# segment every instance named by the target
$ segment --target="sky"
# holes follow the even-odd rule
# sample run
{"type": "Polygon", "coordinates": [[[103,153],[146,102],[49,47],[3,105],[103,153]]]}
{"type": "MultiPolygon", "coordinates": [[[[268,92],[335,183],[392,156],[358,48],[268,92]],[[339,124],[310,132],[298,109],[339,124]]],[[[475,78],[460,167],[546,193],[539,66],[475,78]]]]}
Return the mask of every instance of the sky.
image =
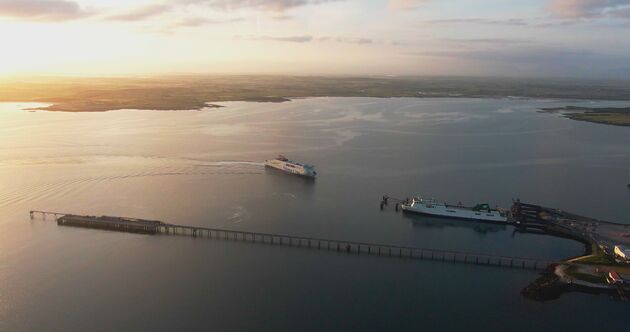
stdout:
{"type": "Polygon", "coordinates": [[[132,0],[116,1],[94,0],[0,0],[0,76],[23,75],[79,75],[210,74],[215,73],[329,75],[435,75],[533,77],[569,77],[630,79],[630,0],[132,0]]]}

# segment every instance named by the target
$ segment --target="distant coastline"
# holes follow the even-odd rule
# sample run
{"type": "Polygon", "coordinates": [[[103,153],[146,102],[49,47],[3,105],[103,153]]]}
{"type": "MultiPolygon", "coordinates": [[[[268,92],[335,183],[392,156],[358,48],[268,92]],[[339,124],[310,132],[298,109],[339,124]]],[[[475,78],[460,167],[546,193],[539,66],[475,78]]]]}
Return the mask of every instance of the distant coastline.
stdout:
{"type": "Polygon", "coordinates": [[[397,97],[434,98],[531,98],[558,99],[623,100],[630,100],[629,82],[602,82],[598,81],[576,82],[569,80],[457,77],[351,77],[297,76],[206,75],[202,76],[179,76],[136,78],[125,77],[113,78],[33,78],[1,82],[0,102],[39,102],[51,105],[34,109],[39,110],[63,112],[99,112],[124,109],[143,110],[199,110],[209,107],[219,107],[218,103],[232,101],[269,102],[285,102],[296,98],[319,97],[364,97],[387,98],[397,97]]]}
{"type": "Polygon", "coordinates": [[[564,106],[566,107],[542,108],[539,110],[543,113],[560,113],[565,117],[573,120],[619,126],[630,126],[630,107],[621,107],[617,108],[609,107],[598,108],[569,106],[564,106]]]}
{"type": "Polygon", "coordinates": [[[74,109],[75,108],[70,109],[67,104],[52,104],[48,106],[25,108],[24,110],[33,112],[36,111],[64,112],[106,112],[122,110],[136,110],[147,111],[151,110],[164,111],[184,111],[199,110],[210,108],[221,108],[226,107],[222,105],[209,103],[205,103],[202,107],[200,107],[193,109],[167,109],[159,108],[155,109],[135,108],[123,108],[111,109],[108,107],[100,107],[97,105],[82,105],[82,107],[74,109]]]}

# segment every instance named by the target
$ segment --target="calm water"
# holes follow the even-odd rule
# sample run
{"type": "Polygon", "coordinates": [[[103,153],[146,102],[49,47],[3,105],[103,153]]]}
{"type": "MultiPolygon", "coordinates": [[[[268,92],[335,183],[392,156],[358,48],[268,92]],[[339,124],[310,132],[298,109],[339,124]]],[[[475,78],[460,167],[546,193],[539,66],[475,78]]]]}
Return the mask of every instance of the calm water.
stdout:
{"type": "Polygon", "coordinates": [[[535,272],[369,257],[179,237],[149,236],[59,227],[54,222],[28,219],[30,209],[140,217],[185,224],[446,249],[557,260],[581,254],[584,248],[576,242],[537,235],[514,233],[512,228],[407,216],[377,209],[383,193],[399,198],[416,194],[469,204],[488,202],[506,207],[516,198],[608,220],[630,223],[630,129],[578,122],[534,111],[541,106],[590,105],[624,105],[616,102],[545,101],[510,99],[414,99],[316,98],[279,104],[227,103],[225,108],[185,112],[129,111],[72,114],[23,111],[29,104],[0,104],[0,331],[128,330],[371,330],[464,329],[489,330],[566,329],[625,328],[629,306],[604,295],[566,294],[554,302],[540,303],[523,298],[519,291],[538,276],[535,272]],[[279,153],[317,166],[320,177],[315,183],[265,170],[260,162],[279,153]]]}

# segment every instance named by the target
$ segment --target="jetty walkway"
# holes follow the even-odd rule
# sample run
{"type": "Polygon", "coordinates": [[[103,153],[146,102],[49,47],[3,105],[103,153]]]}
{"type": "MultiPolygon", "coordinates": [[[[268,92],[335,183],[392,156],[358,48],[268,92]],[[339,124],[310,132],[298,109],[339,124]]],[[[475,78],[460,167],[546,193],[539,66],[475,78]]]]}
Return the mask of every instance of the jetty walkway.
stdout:
{"type": "Polygon", "coordinates": [[[173,224],[157,221],[131,218],[80,216],[72,214],[44,211],[30,211],[30,219],[40,217],[45,220],[56,221],[58,225],[102,229],[114,231],[141,233],[152,235],[173,235],[222,240],[226,240],[318,250],[359,255],[366,255],[446,262],[531,270],[544,270],[553,262],[531,258],[491,255],[463,252],[374,243],[308,237],[280,234],[240,231],[173,224]]]}
{"type": "Polygon", "coordinates": [[[539,229],[550,234],[559,234],[566,237],[574,239],[588,245],[597,245],[609,255],[614,257],[612,250],[614,246],[619,244],[630,246],[630,224],[623,224],[600,220],[578,215],[558,209],[550,208],[537,205],[524,203],[517,201],[512,206],[511,213],[516,227],[539,229]]]}

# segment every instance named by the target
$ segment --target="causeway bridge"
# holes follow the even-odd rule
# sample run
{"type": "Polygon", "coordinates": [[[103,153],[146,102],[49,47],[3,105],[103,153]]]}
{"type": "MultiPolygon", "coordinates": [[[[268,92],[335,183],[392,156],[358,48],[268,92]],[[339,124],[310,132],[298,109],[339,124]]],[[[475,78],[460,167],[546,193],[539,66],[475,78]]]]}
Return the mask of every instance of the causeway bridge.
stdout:
{"type": "Polygon", "coordinates": [[[115,231],[141,233],[153,235],[164,235],[187,236],[195,238],[236,241],[278,246],[344,253],[351,255],[364,255],[444,262],[530,270],[544,270],[554,262],[530,258],[481,254],[475,253],[373,243],[310,237],[283,234],[241,231],[213,228],[171,224],[159,221],[117,217],[104,217],[82,216],[58,212],[42,211],[30,211],[30,219],[40,218],[57,222],[59,226],[68,226],[103,229],[115,231]]]}

